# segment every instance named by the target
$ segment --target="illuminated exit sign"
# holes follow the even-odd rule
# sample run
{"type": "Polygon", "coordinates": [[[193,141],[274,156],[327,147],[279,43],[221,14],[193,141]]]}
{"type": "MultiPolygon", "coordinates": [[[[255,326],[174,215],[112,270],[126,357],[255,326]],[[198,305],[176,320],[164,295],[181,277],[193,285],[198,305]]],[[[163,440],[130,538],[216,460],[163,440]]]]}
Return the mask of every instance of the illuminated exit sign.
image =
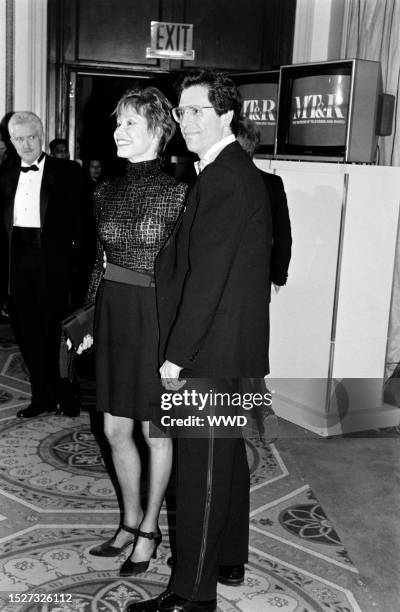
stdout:
{"type": "Polygon", "coordinates": [[[171,59],[194,60],[195,53],[192,48],[193,36],[193,24],[187,24],[164,22],[151,21],[151,46],[146,49],[146,58],[160,58],[171,59]]]}

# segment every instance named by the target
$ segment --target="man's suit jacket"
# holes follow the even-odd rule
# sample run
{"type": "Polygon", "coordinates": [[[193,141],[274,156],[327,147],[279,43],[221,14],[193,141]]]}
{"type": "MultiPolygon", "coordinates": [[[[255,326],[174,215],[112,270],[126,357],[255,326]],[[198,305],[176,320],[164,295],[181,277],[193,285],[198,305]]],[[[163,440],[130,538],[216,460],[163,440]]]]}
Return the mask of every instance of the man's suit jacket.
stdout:
{"type": "MultiPolygon", "coordinates": [[[[40,197],[41,241],[46,273],[50,291],[59,289],[69,281],[71,267],[73,243],[78,248],[80,237],[81,171],[77,164],[67,161],[56,159],[46,156],[42,179],[40,197]]],[[[1,217],[8,243],[8,252],[10,253],[11,240],[13,228],[14,202],[20,171],[20,164],[16,164],[6,172],[0,175],[0,201],[1,217]]]]}
{"type": "Polygon", "coordinates": [[[261,171],[262,177],[269,196],[271,208],[273,232],[273,241],[271,255],[271,282],[277,285],[284,285],[287,280],[288,270],[291,257],[291,247],[292,243],[291,228],[286,196],[282,179],[278,176],[273,174],[261,171]]]}
{"type": "Polygon", "coordinates": [[[186,211],[182,214],[168,242],[156,260],[157,301],[160,327],[160,361],[166,359],[187,369],[195,376],[233,377],[264,376],[268,370],[268,317],[269,273],[272,229],[267,195],[260,173],[238,143],[234,142],[223,149],[214,162],[207,166],[198,177],[189,195],[186,211]]]}

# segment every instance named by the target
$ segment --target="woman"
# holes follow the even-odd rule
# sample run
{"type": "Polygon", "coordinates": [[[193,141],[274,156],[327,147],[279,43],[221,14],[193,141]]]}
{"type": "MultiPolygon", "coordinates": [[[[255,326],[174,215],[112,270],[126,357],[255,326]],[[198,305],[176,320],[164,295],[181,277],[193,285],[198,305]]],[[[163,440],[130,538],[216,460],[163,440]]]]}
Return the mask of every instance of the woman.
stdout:
{"type": "MultiPolygon", "coordinates": [[[[172,229],[184,203],[187,187],[162,172],[160,154],[174,133],[175,126],[171,116],[169,102],[159,90],[149,87],[143,90],[127,91],[116,107],[117,125],[114,135],[118,156],[128,160],[126,176],[102,183],[95,192],[95,211],[98,227],[97,256],[89,287],[86,304],[93,303],[97,294],[94,336],[96,361],[97,409],[104,412],[104,430],[111,447],[113,462],[122,494],[123,516],[118,530],[110,540],[92,549],[91,554],[99,556],[115,556],[130,545],[133,551],[121,568],[120,575],[127,576],[145,571],[161,540],[158,518],[171,470],[172,444],[171,439],[149,437],[149,393],[158,370],[158,331],[153,273],[154,261],[172,229]],[[140,458],[132,437],[135,419],[140,421],[150,454],[147,508],[142,509],[140,501],[140,458]],[[104,253],[107,264],[102,281],[104,253]]],[[[81,349],[89,347],[93,339],[86,336],[81,349]]]]}

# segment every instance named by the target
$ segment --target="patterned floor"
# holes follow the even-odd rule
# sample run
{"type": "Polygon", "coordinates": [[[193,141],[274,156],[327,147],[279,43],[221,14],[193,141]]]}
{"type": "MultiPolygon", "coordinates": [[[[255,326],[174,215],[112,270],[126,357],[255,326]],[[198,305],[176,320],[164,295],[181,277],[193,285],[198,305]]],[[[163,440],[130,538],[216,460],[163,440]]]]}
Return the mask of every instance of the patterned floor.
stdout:
{"type": "MultiPolygon", "coordinates": [[[[78,419],[49,415],[22,422],[14,416],[18,408],[27,404],[29,399],[29,383],[24,365],[7,327],[0,324],[0,544],[1,553],[0,609],[6,612],[123,612],[128,602],[157,595],[168,583],[170,571],[166,563],[169,553],[167,508],[162,509],[161,525],[164,537],[157,560],[152,561],[148,572],[131,579],[121,579],[116,572],[124,558],[104,559],[89,556],[88,551],[93,544],[111,535],[118,521],[118,506],[114,487],[105,467],[88,409],[78,419]]],[[[376,610],[334,528],[307,484],[302,481],[290,453],[274,445],[264,448],[255,437],[246,439],[252,483],[251,498],[250,561],[247,568],[245,583],[242,587],[218,586],[218,611],[223,612],[367,612],[376,610]]],[[[87,387],[86,404],[93,404],[93,388],[87,387]]]]}

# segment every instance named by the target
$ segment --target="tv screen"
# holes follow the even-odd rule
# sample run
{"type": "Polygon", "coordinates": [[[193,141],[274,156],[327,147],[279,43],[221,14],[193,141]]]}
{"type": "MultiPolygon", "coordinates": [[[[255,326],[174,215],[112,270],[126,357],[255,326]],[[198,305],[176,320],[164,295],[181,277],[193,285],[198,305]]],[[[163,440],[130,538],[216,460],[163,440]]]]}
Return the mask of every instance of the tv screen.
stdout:
{"type": "Polygon", "coordinates": [[[250,83],[239,86],[238,88],[243,100],[242,107],[242,116],[251,120],[257,125],[260,130],[260,145],[274,146],[277,115],[278,83],[250,83]]]}
{"type": "Polygon", "coordinates": [[[323,145],[327,147],[344,147],[346,140],[346,135],[349,107],[351,76],[344,74],[322,74],[293,78],[290,105],[290,117],[287,141],[288,145],[314,147],[323,145]]]}
{"type": "Polygon", "coordinates": [[[275,157],[281,159],[312,160],[366,163],[373,163],[376,158],[377,143],[376,122],[378,101],[382,86],[380,63],[368,60],[350,59],[303,64],[294,64],[280,67],[278,110],[276,136],[275,157]]]}

